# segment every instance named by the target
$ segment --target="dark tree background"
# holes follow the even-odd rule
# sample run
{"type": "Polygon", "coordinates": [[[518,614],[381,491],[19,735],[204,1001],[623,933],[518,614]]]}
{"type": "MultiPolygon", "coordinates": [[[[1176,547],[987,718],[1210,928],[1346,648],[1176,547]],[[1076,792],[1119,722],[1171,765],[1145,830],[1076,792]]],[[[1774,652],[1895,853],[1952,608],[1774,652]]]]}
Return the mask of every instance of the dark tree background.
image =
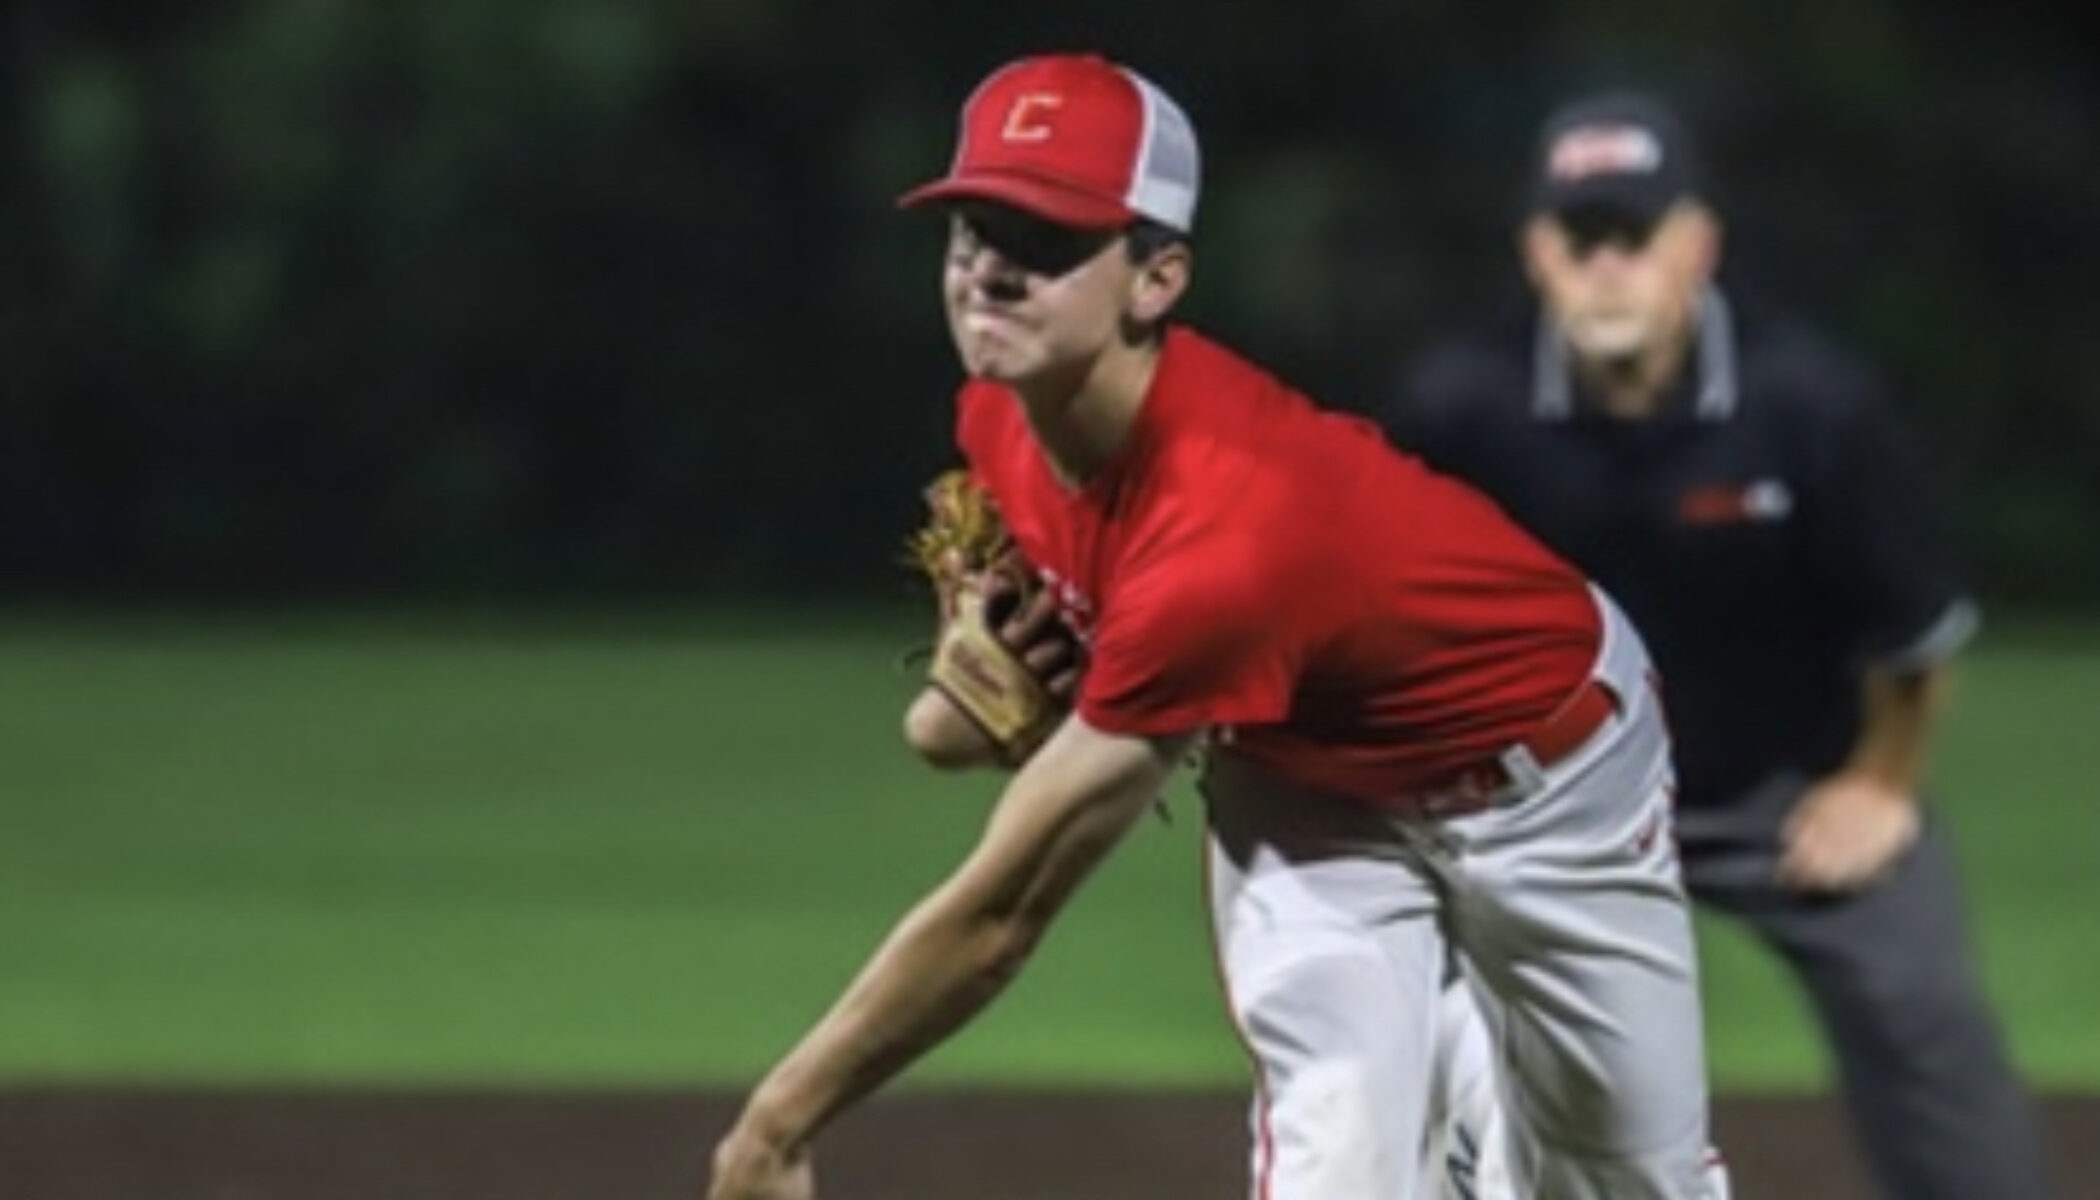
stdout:
{"type": "Polygon", "coordinates": [[[0,178],[0,585],[15,598],[887,595],[921,478],[948,457],[947,398],[955,378],[936,312],[937,231],[890,206],[895,193],[944,166],[960,97],[994,64],[1024,50],[1096,48],[1133,63],[1178,95],[1197,122],[1208,160],[1193,318],[1260,354],[1331,405],[1368,406],[1409,349],[1515,287],[1510,220],[1535,122],[1572,89],[1629,82],[1670,92],[1704,132],[1730,234],[1729,287],[1779,297],[1869,353],[1894,377],[1935,458],[1985,596],[2021,605],[2090,606],[2100,598],[2100,402],[2095,71],[2068,14],[1939,0],[1578,4],[1527,0],[1215,5],[1176,0],[1024,6],[750,0],[166,0],[19,0],[0,15],[0,178]]]}

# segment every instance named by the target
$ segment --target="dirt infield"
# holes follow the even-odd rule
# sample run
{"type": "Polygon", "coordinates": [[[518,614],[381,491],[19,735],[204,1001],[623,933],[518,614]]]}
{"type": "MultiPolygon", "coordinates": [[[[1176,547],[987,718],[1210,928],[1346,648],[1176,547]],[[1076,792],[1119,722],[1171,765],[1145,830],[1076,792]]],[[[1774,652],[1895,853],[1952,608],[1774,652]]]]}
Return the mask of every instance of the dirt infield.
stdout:
{"type": "MultiPolygon", "coordinates": [[[[732,1111],[725,1098],[674,1094],[537,1095],[516,1093],[391,1095],[49,1091],[0,1091],[0,1195],[9,1200],[684,1200],[696,1197],[707,1147],[732,1111]]],[[[1231,1095],[1021,1095],[904,1094],[878,1102],[836,1128],[820,1159],[820,1189],[834,1200],[1225,1200],[1244,1195],[1242,1102],[1231,1095]]],[[[1726,1100],[1716,1111],[1717,1134],[1735,1166],[1738,1200],[1868,1200],[1834,1109],[1826,1101],[1726,1100]]],[[[2064,1200],[2100,1200],[2100,1098],[2052,1100],[2046,1110],[2064,1200]]]]}

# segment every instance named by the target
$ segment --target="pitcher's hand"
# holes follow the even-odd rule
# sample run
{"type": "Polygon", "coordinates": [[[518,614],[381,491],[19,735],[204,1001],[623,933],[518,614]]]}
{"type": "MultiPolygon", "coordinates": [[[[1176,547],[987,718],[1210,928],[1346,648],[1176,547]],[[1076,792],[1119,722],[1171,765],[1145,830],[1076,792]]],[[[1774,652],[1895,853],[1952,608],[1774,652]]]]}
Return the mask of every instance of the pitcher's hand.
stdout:
{"type": "Polygon", "coordinates": [[[785,1149],[769,1144],[739,1127],[721,1141],[714,1152],[712,1176],[705,1200],[815,1200],[814,1172],[807,1148],[785,1149]]]}

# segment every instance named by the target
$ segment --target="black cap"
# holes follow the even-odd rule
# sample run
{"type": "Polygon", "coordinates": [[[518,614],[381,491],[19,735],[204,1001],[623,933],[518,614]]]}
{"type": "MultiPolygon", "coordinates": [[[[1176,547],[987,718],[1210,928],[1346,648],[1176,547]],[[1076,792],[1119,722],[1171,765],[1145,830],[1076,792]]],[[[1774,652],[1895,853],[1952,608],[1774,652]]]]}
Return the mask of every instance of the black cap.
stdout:
{"type": "Polygon", "coordinates": [[[1703,193],[1704,182],[1696,148],[1672,108],[1652,94],[1624,91],[1590,96],[1562,105],[1547,118],[1540,132],[1532,195],[1532,211],[1560,213],[1587,211],[1626,217],[1645,224],[1657,219],[1676,201],[1703,193]]]}

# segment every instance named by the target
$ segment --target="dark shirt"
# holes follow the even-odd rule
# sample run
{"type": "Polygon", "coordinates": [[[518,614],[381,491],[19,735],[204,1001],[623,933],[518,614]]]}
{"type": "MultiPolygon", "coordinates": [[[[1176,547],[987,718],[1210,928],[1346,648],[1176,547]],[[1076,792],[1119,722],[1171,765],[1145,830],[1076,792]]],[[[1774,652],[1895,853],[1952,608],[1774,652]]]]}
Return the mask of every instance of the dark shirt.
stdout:
{"type": "Polygon", "coordinates": [[[1696,353],[1662,410],[1648,420],[1615,420],[1596,411],[1572,382],[1564,350],[1533,313],[1499,330],[1433,350],[1413,365],[1384,417],[1391,439],[1437,468],[1474,483],[1556,551],[1584,569],[1627,610],[1657,662],[1677,751],[1682,805],[1721,806],[1781,774],[1818,776],[1842,764],[1860,729],[1864,664],[1924,665],[1953,654],[1978,620],[1945,538],[1920,448],[1857,360],[1795,325],[1738,320],[1718,293],[1703,302],[1696,353]]]}

